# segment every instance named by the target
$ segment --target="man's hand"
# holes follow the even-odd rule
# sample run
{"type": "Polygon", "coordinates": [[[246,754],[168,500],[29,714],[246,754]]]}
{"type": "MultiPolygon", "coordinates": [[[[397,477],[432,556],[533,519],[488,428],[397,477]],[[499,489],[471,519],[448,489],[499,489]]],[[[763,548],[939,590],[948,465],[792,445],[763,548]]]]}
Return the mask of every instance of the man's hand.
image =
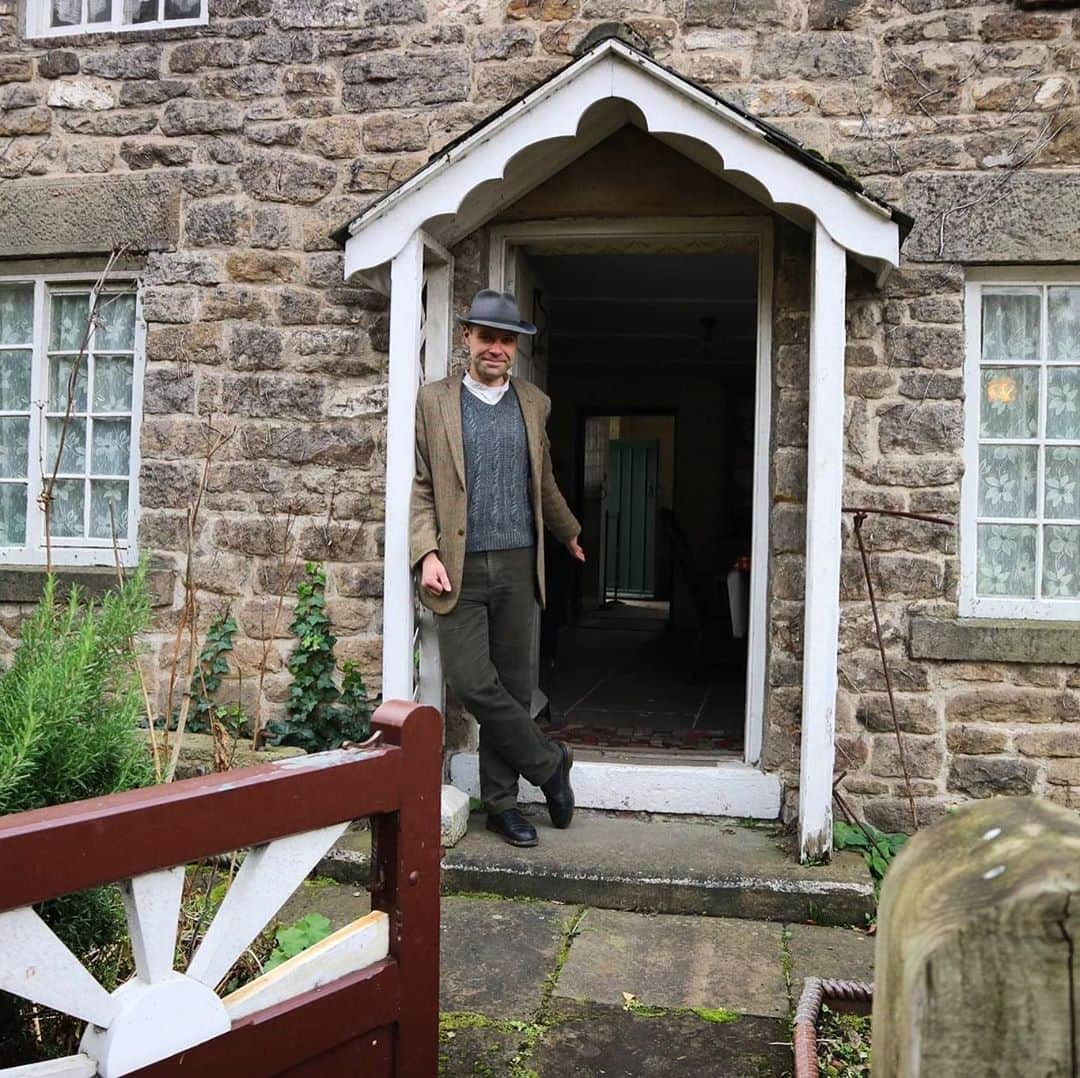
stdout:
{"type": "Polygon", "coordinates": [[[422,571],[421,582],[423,587],[432,594],[439,595],[452,590],[448,575],[444,565],[439,558],[437,553],[432,551],[425,556],[422,563],[422,571]]]}
{"type": "Polygon", "coordinates": [[[586,561],[586,556],[584,551],[578,541],[578,537],[576,536],[567,541],[566,546],[571,556],[577,561],[583,563],[586,561]]]}

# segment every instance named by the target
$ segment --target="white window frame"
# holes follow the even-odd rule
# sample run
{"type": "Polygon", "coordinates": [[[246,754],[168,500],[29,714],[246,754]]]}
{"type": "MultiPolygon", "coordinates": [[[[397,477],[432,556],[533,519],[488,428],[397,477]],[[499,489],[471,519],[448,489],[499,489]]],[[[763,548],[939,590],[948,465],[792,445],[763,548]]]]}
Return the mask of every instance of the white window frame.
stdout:
{"type": "MultiPolygon", "coordinates": [[[[38,503],[43,484],[39,463],[44,458],[45,408],[40,405],[48,399],[47,299],[51,289],[67,286],[92,287],[98,276],[92,272],[68,272],[64,273],[29,273],[0,276],[0,286],[31,283],[34,288],[28,480],[28,506],[25,546],[0,546],[0,567],[35,567],[47,564],[44,530],[44,515],[38,503]]],[[[111,276],[105,286],[105,292],[130,290],[135,293],[135,316],[132,384],[128,527],[126,536],[117,536],[116,552],[111,539],[51,536],[50,541],[52,565],[65,567],[90,566],[115,566],[118,554],[121,565],[131,567],[138,563],[139,474],[141,470],[140,431],[143,412],[143,385],[145,373],[146,329],[142,313],[140,283],[137,276],[129,272],[111,276]]]]}
{"type": "MultiPolygon", "coordinates": [[[[91,23],[85,22],[88,9],[86,0],[81,0],[83,16],[83,21],[73,26],[50,27],[51,0],[26,0],[26,34],[28,38],[47,38],[117,32],[151,31],[169,28],[205,25],[209,22],[208,0],[200,0],[199,16],[180,19],[167,20],[162,18],[152,21],[136,23],[127,23],[122,20],[124,0],[111,0],[111,17],[107,21],[91,23]]],[[[157,0],[159,14],[164,12],[164,0],[157,0]]]]}
{"type": "MultiPolygon", "coordinates": [[[[1012,366],[1035,366],[1044,372],[1051,366],[1076,366],[1077,362],[1047,361],[1048,334],[1047,287],[1057,285],[1080,286],[1080,266],[1026,267],[987,267],[968,269],[965,284],[965,408],[964,475],[961,486],[959,615],[963,617],[1080,621],[1080,599],[993,597],[977,595],[978,476],[980,439],[982,298],[985,291],[1008,288],[1042,288],[1038,360],[1010,362],[1012,366]]],[[[1074,519],[1045,518],[1043,508],[1044,462],[1040,452],[1037,473],[1036,554],[1035,577],[1037,593],[1041,586],[1044,524],[1076,524],[1074,519]]],[[[1034,440],[1017,439],[1041,446],[1045,445],[1047,377],[1040,377],[1039,436],[1034,440]]]]}

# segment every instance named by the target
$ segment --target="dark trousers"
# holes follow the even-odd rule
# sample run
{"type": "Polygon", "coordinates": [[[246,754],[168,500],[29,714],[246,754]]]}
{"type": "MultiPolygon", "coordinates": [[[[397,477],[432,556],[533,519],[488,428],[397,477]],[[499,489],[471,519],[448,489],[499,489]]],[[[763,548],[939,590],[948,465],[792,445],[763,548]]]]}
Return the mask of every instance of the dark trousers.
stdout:
{"type": "Polygon", "coordinates": [[[558,747],[541,732],[531,716],[533,619],[535,614],[535,549],[527,548],[466,554],[460,598],[451,612],[436,618],[444,676],[452,691],[480,724],[479,769],[482,801],[489,813],[502,812],[517,805],[519,775],[538,786],[552,776],[561,759],[558,747]]]}

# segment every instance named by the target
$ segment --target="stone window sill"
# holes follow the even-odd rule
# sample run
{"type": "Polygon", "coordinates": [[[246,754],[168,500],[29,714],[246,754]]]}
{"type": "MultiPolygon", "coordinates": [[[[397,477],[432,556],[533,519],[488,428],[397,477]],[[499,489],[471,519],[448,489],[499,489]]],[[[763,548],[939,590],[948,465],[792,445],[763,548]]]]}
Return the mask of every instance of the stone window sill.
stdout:
{"type": "Polygon", "coordinates": [[[995,619],[945,619],[917,617],[910,622],[909,651],[912,658],[965,661],[1014,662],[1057,664],[1080,664],[1080,622],[1036,623],[1026,621],[995,619]]]}
{"type": "MultiPolygon", "coordinates": [[[[0,603],[23,604],[37,603],[41,597],[47,573],[42,566],[22,568],[0,568],[0,603]]],[[[110,567],[66,567],[57,569],[56,574],[61,591],[65,591],[75,583],[87,596],[98,597],[116,586],[116,570],[110,567]]],[[[171,566],[151,565],[147,575],[147,585],[151,606],[155,608],[172,605],[176,572],[171,566]]]]}

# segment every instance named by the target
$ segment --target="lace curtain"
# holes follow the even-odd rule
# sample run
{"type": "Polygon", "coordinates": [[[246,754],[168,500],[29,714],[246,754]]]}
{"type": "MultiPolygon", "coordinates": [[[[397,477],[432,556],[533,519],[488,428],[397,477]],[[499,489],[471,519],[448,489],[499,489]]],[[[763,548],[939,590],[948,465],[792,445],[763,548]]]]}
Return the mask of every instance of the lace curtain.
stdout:
{"type": "Polygon", "coordinates": [[[979,410],[977,565],[976,591],[979,596],[1080,599],[1080,287],[1050,287],[983,292],[979,410]]]}

